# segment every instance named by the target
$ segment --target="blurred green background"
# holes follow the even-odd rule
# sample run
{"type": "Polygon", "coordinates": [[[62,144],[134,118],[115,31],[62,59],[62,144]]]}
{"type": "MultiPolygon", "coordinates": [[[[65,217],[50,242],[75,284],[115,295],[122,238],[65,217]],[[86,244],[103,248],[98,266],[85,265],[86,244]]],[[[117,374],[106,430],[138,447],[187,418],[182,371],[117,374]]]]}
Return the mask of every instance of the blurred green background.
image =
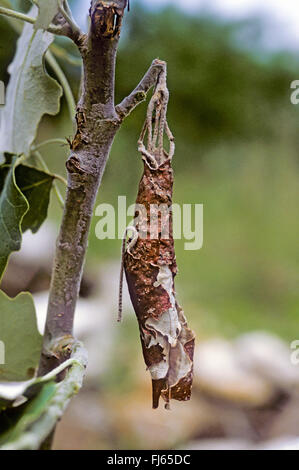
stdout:
{"type": "MultiPolygon", "coordinates": [[[[216,335],[230,337],[252,330],[264,330],[278,334],[289,343],[299,337],[298,242],[299,222],[298,213],[299,191],[298,179],[299,169],[299,108],[290,103],[290,83],[299,77],[299,60],[289,51],[270,52],[263,49],[258,41],[264,24],[258,19],[234,22],[223,21],[207,14],[189,16],[171,7],[158,11],[148,11],[135,0],[130,13],[126,15],[125,26],[117,61],[116,102],[120,100],[134,88],[155,57],[168,61],[168,78],[171,95],[168,121],[176,139],[174,203],[200,203],[204,204],[204,245],[200,251],[184,251],[184,240],[176,240],[176,246],[179,274],[176,281],[178,296],[190,323],[200,339],[216,335]]],[[[145,116],[146,104],[142,104],[127,120],[116,138],[98,197],[98,202],[112,203],[116,208],[118,195],[127,195],[129,205],[134,202],[142,169],[141,159],[137,152],[137,141],[145,116]]],[[[104,381],[108,390],[113,393],[127,390],[132,382],[134,373],[125,360],[140,349],[136,323],[133,317],[127,317],[122,328],[120,346],[122,353],[104,381]]],[[[98,219],[94,216],[86,268],[94,271],[102,263],[120,259],[120,240],[99,241],[95,235],[95,225],[98,219]]],[[[44,118],[38,139],[72,136],[73,129],[64,103],[58,118],[44,118]]],[[[4,20],[0,18],[0,79],[8,80],[7,67],[14,54],[16,36],[4,20]]],[[[67,147],[48,147],[43,153],[49,167],[64,175],[67,147]]],[[[58,59],[71,83],[75,96],[78,92],[80,68],[58,59]]],[[[58,223],[62,214],[53,196],[49,216],[58,223]]],[[[76,54],[69,42],[59,39],[72,53],[76,54]]]]}

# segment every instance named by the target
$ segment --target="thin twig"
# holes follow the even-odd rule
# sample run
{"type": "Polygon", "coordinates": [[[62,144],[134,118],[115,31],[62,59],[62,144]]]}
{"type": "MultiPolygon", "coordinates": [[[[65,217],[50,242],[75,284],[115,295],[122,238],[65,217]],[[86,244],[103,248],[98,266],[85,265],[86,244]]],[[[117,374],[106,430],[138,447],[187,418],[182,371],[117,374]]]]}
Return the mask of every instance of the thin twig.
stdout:
{"type": "Polygon", "coordinates": [[[36,20],[28,15],[6,8],[2,7],[0,7],[0,14],[18,19],[22,21],[27,22],[31,24],[34,24],[36,20]]]}
{"type": "Polygon", "coordinates": [[[167,123],[167,109],[169,98],[169,92],[167,86],[167,71],[165,66],[157,78],[157,83],[152,97],[149,103],[146,116],[146,120],[141,133],[138,143],[138,149],[141,153],[143,157],[147,162],[151,169],[157,169],[161,163],[165,162],[165,158],[172,159],[175,149],[174,138],[167,123]],[[164,132],[169,139],[169,153],[167,154],[164,148],[164,132]],[[144,141],[147,132],[147,148],[144,146],[144,141]],[[154,132],[153,129],[153,117],[154,119],[154,132]]]}
{"type": "Polygon", "coordinates": [[[72,15],[70,8],[69,8],[66,0],[58,0],[58,4],[59,10],[62,15],[66,21],[70,26],[71,27],[74,34],[80,35],[81,31],[79,27],[76,23],[72,15]]]}
{"type": "MultiPolygon", "coordinates": [[[[0,14],[29,23],[34,25],[36,21],[36,19],[20,12],[6,8],[2,7],[0,7],[0,14]]],[[[47,29],[47,31],[53,33],[53,34],[64,35],[64,34],[61,27],[53,25],[50,25],[47,29]]]]}
{"type": "Polygon", "coordinates": [[[66,144],[66,140],[65,139],[55,138],[53,139],[49,139],[33,146],[31,148],[32,151],[35,151],[40,149],[41,148],[50,144],[60,144],[64,145],[66,144]]]}
{"type": "Polygon", "coordinates": [[[164,69],[165,71],[166,63],[158,59],[155,59],[152,63],[149,69],[145,75],[137,86],[130,95],[123,99],[123,100],[120,104],[116,106],[116,111],[121,119],[123,119],[128,116],[135,107],[142,102],[145,101],[147,92],[156,84],[159,75],[164,69]]]}

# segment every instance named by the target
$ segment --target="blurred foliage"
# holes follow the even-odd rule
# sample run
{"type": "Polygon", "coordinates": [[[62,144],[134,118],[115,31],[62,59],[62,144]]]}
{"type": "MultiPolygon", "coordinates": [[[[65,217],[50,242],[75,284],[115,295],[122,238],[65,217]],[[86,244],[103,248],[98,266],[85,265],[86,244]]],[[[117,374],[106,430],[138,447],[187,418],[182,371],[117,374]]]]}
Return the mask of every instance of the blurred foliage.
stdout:
{"type": "MultiPolygon", "coordinates": [[[[298,280],[298,178],[299,116],[297,107],[290,104],[290,82],[297,78],[298,62],[289,52],[269,53],[261,52],[258,39],[261,32],[262,23],[251,21],[236,23],[225,23],[208,16],[191,17],[171,8],[158,12],[147,12],[135,1],[127,15],[117,63],[117,102],[132,90],[155,57],[167,60],[171,95],[169,110],[169,123],[176,137],[177,150],[174,162],[176,175],[175,203],[204,203],[204,248],[197,252],[184,251],[184,241],[177,241],[177,255],[180,271],[177,281],[178,293],[191,324],[201,337],[213,334],[232,336],[251,329],[264,329],[275,332],[290,340],[299,337],[298,315],[299,305],[298,280]]],[[[145,103],[128,118],[116,139],[97,201],[116,204],[118,195],[128,195],[128,206],[134,202],[142,169],[141,161],[136,149],[136,144],[145,116],[145,103]]],[[[91,234],[88,261],[90,266],[95,266],[103,258],[119,258],[120,241],[98,241],[94,233],[95,218],[91,234]]],[[[13,56],[15,36],[4,20],[0,18],[0,37],[2,46],[0,50],[1,78],[7,80],[7,66],[13,56]]],[[[66,137],[72,135],[72,125],[67,119],[65,107],[57,119],[44,119],[39,138],[66,137]]],[[[63,173],[67,147],[48,147],[44,154],[50,168],[63,173]]],[[[77,96],[80,70],[59,58],[77,96]]],[[[62,214],[53,200],[51,215],[58,221],[62,214]]],[[[67,47],[73,54],[73,48],[68,41],[67,47]]]]}

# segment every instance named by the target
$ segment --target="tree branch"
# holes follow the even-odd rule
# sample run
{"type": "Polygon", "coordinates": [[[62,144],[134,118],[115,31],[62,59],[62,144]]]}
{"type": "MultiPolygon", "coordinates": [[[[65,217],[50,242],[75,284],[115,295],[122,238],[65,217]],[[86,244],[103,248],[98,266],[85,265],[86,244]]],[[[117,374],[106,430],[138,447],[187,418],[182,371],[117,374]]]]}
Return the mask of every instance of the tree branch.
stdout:
{"type": "Polygon", "coordinates": [[[114,138],[121,122],[115,111],[114,100],[115,66],[117,49],[125,3],[121,0],[111,2],[99,0],[92,2],[90,12],[90,29],[87,35],[81,37],[78,46],[83,59],[84,77],[81,96],[77,108],[77,132],[71,144],[71,153],[67,161],[68,183],[64,213],[58,238],[52,277],[43,347],[38,374],[43,375],[58,365],[66,357],[57,350],[53,351],[55,344],[62,339],[72,337],[74,314],[80,286],[94,204],[98,190],[114,138]]]}
{"type": "Polygon", "coordinates": [[[145,75],[137,86],[130,95],[123,99],[123,100],[120,104],[116,106],[116,111],[119,116],[122,120],[129,115],[136,106],[145,100],[148,92],[157,82],[159,76],[161,72],[165,71],[166,67],[166,63],[156,58],[152,63],[149,69],[145,75]]]}

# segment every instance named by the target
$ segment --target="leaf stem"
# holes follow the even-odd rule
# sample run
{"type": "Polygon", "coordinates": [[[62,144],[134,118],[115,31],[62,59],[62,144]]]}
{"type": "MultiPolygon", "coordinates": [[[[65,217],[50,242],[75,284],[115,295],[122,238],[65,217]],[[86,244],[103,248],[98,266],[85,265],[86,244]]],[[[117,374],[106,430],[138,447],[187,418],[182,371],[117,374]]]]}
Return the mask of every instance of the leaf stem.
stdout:
{"type": "MultiPolygon", "coordinates": [[[[34,151],[34,154],[37,158],[42,167],[46,172],[50,174],[49,168],[48,167],[42,156],[39,151],[34,151]]],[[[53,184],[54,191],[61,207],[64,208],[64,200],[56,183],[55,181],[53,184]]],[[[67,184],[63,177],[62,177],[58,175],[53,175],[55,179],[57,179],[64,183],[65,184],[67,184]]]]}
{"type": "MultiPolygon", "coordinates": [[[[36,20],[35,18],[31,17],[30,16],[17,11],[2,7],[0,7],[0,14],[20,20],[31,24],[35,24],[36,20]]],[[[47,31],[52,33],[55,34],[60,34],[61,32],[61,28],[54,25],[52,25],[47,28],[47,31]]]]}
{"type": "Polygon", "coordinates": [[[49,139],[42,142],[33,146],[32,147],[32,151],[36,151],[43,147],[48,145],[51,144],[60,144],[64,145],[66,144],[66,140],[65,139],[55,138],[53,139],[49,139]]]}
{"type": "Polygon", "coordinates": [[[46,58],[48,63],[51,67],[55,73],[63,88],[67,102],[70,116],[73,122],[74,118],[76,111],[76,105],[72,91],[68,81],[64,73],[59,64],[49,49],[46,54],[46,58]]]}
{"type": "Polygon", "coordinates": [[[80,29],[74,20],[70,9],[67,3],[67,1],[62,0],[58,0],[58,7],[60,12],[64,18],[71,27],[74,33],[80,34],[81,33],[80,29]],[[66,5],[66,8],[63,6],[66,5]]]}
{"type": "Polygon", "coordinates": [[[0,14],[15,18],[28,23],[33,24],[36,22],[35,18],[31,17],[30,16],[7,8],[1,7],[0,8],[0,14]]]}
{"type": "Polygon", "coordinates": [[[67,183],[66,179],[61,176],[62,175],[56,174],[52,174],[54,177],[56,179],[62,183],[67,187],[67,183]]]}

